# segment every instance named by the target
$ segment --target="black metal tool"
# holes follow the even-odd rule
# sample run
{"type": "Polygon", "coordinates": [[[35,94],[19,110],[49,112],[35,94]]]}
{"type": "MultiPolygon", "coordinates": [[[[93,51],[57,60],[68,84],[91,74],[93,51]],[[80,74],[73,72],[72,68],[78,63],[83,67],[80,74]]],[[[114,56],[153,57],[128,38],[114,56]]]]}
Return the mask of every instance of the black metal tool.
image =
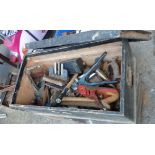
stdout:
{"type": "Polygon", "coordinates": [[[81,74],[83,72],[84,68],[84,63],[82,59],[80,58],[74,58],[76,59],[67,60],[63,62],[60,63],[63,63],[64,67],[64,69],[66,69],[67,70],[69,74],[73,75],[77,73],[81,74]]]}
{"type": "Polygon", "coordinates": [[[87,72],[80,76],[79,81],[78,79],[78,84],[88,86],[100,86],[108,84],[116,84],[118,81],[115,80],[111,81],[94,82],[90,83],[92,82],[89,82],[89,78],[91,74],[95,72],[100,66],[103,60],[107,54],[107,52],[104,52],[101,56],[96,62],[87,72]]]}

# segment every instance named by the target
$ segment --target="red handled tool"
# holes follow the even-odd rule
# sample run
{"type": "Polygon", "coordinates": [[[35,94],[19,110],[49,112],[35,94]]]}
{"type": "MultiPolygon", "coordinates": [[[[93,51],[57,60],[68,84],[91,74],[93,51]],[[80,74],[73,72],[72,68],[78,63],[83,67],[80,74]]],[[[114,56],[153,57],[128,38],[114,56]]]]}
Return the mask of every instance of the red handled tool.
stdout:
{"type": "Polygon", "coordinates": [[[85,97],[95,100],[97,104],[99,104],[108,109],[110,109],[110,104],[118,100],[119,98],[119,93],[117,89],[112,88],[108,88],[104,87],[105,88],[99,87],[95,88],[97,89],[91,89],[89,86],[89,88],[83,85],[79,85],[77,88],[78,93],[79,93],[85,97]],[[100,99],[99,96],[102,96],[103,98],[104,99],[100,99]]]}

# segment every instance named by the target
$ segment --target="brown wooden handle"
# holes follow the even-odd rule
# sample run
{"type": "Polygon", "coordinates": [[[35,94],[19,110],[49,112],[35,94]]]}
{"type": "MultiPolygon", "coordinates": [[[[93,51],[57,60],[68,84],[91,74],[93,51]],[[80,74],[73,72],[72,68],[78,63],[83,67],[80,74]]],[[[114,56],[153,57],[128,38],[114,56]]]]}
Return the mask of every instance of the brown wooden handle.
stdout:
{"type": "Polygon", "coordinates": [[[74,74],[74,75],[70,81],[66,86],[66,88],[70,89],[71,86],[75,80],[77,78],[78,74],[74,74]]]}
{"type": "Polygon", "coordinates": [[[99,108],[100,110],[100,106],[98,104],[97,105],[95,101],[88,98],[82,97],[63,97],[61,105],[62,103],[62,105],[73,106],[77,106],[86,107],[99,108]]]}

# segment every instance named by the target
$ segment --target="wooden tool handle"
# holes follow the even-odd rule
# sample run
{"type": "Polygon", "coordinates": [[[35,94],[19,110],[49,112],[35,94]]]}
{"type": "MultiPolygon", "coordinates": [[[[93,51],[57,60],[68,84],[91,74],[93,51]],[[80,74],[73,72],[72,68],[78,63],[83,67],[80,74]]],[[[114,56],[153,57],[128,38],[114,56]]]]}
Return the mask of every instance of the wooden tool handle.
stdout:
{"type": "Polygon", "coordinates": [[[77,78],[78,74],[74,74],[74,75],[70,81],[66,86],[66,88],[70,89],[71,86],[75,80],[77,78]]]}
{"type": "Polygon", "coordinates": [[[86,107],[99,108],[100,110],[100,106],[98,104],[97,105],[95,101],[88,98],[82,97],[63,97],[61,105],[62,103],[62,105],[73,106],[77,106],[86,107]]]}
{"type": "Polygon", "coordinates": [[[65,97],[64,96],[63,101],[68,102],[90,102],[95,103],[95,101],[91,99],[83,97],[65,97]]]}

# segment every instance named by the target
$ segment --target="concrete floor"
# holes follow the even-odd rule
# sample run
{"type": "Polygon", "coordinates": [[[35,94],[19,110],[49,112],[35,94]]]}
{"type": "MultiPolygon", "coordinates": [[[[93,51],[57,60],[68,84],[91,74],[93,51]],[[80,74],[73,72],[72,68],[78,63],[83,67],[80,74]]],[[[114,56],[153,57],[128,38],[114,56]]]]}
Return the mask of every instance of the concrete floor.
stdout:
{"type": "MultiPolygon", "coordinates": [[[[139,104],[138,103],[137,107],[139,122],[144,123],[155,123],[155,86],[154,82],[155,76],[155,31],[152,31],[152,39],[149,41],[145,42],[138,42],[130,43],[133,55],[136,60],[137,64],[136,67],[137,73],[136,77],[137,77],[136,85],[137,83],[137,101],[139,104]],[[140,93],[138,92],[140,89],[140,93]]],[[[0,106],[0,111],[3,115],[0,116],[4,117],[0,119],[0,123],[81,123],[78,121],[62,118],[55,118],[44,115],[43,116],[34,114],[31,112],[26,112],[18,110],[16,111],[12,109],[2,106],[0,106]],[[6,113],[6,118],[5,116],[6,113]]],[[[0,77],[1,79],[1,75],[0,73],[0,77]]]]}
{"type": "Polygon", "coordinates": [[[155,85],[154,81],[155,77],[155,31],[152,31],[152,38],[151,40],[147,42],[131,43],[132,51],[137,61],[137,79],[138,77],[137,87],[139,87],[140,91],[140,95],[137,94],[137,98],[140,105],[139,107],[138,105],[139,121],[142,123],[155,123],[155,85]]]}

